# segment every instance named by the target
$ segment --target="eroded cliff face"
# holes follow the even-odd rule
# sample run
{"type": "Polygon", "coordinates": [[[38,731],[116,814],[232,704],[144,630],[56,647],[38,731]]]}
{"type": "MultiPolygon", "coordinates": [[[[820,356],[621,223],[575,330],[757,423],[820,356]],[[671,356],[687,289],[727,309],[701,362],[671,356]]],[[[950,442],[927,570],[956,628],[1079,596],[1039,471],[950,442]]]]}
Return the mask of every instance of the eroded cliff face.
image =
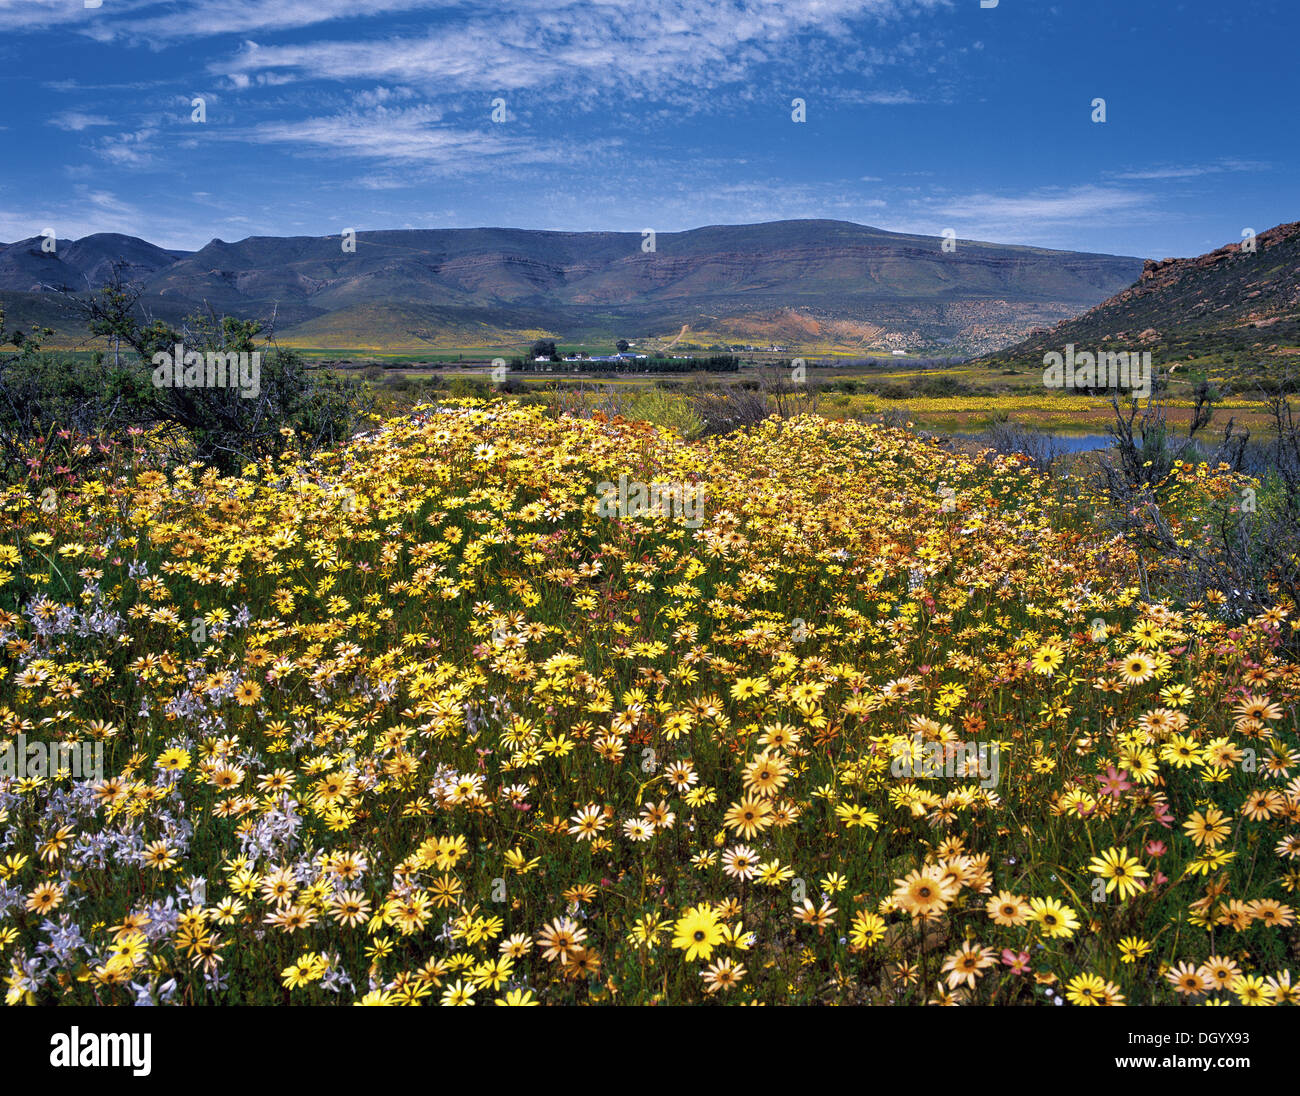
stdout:
{"type": "Polygon", "coordinates": [[[1152,291],[1169,286],[1187,274],[1208,269],[1236,258],[1265,253],[1278,245],[1293,242],[1300,236],[1300,221],[1279,225],[1255,236],[1253,240],[1229,244],[1213,251],[1194,258],[1168,258],[1160,260],[1146,260],[1140,277],[1139,288],[1144,291],[1152,291]],[[1249,249],[1253,241],[1254,250],[1249,249]]]}

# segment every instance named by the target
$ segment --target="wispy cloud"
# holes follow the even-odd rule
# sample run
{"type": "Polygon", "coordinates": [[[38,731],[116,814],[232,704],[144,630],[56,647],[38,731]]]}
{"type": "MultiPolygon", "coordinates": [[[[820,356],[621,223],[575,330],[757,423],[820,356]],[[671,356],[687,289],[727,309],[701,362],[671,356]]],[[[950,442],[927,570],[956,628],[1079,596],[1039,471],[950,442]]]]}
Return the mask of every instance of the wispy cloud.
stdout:
{"type": "Polygon", "coordinates": [[[1210,164],[1157,166],[1116,173],[1112,176],[1118,179],[1136,181],[1182,179],[1233,172],[1258,172],[1270,170],[1271,165],[1265,162],[1225,159],[1210,164]]]}
{"type": "Polygon", "coordinates": [[[144,235],[144,230],[153,220],[133,205],[107,190],[84,185],[77,187],[71,201],[62,201],[55,205],[36,205],[27,209],[0,208],[0,238],[11,241],[30,238],[50,227],[59,239],[76,238],[99,232],[117,232],[129,235],[144,235]]]}
{"type": "Polygon", "coordinates": [[[50,124],[66,131],[79,132],[91,127],[108,126],[116,124],[113,120],[101,115],[93,115],[75,111],[66,111],[56,115],[50,119],[50,124]]]}
{"type": "Polygon", "coordinates": [[[914,210],[929,218],[929,224],[918,223],[916,231],[935,235],[950,226],[963,238],[1013,243],[1050,239],[1054,233],[1104,221],[1115,224],[1147,215],[1152,205],[1152,196],[1141,191],[1110,186],[1085,185],[1069,188],[1042,188],[1027,194],[1013,195],[980,192],[959,196],[938,196],[913,202],[914,210]]]}
{"type": "Polygon", "coordinates": [[[117,17],[145,6],[154,0],[111,0],[97,8],[87,8],[83,0],[0,0],[0,29],[9,32],[46,29],[50,27],[71,25],[88,29],[94,21],[117,17]]]}
{"type": "Polygon", "coordinates": [[[152,165],[155,161],[158,132],[155,128],[147,127],[131,132],[125,132],[102,138],[95,143],[95,150],[98,155],[110,163],[120,167],[140,168],[152,165]]]}
{"type": "Polygon", "coordinates": [[[921,103],[925,101],[906,91],[885,90],[863,92],[853,91],[841,92],[837,97],[847,102],[871,105],[912,105],[921,103]]]}
{"type": "Polygon", "coordinates": [[[459,174],[497,164],[559,164],[573,161],[573,149],[566,144],[443,125],[443,113],[436,107],[389,108],[380,106],[367,111],[359,110],[286,122],[264,122],[235,139],[256,144],[284,146],[307,153],[421,166],[443,174],[459,174]]]}
{"type": "Polygon", "coordinates": [[[190,40],[229,34],[294,30],[334,21],[448,8],[447,0],[366,0],[363,6],[352,0],[206,0],[178,5],[167,0],[100,0],[96,7],[83,0],[0,0],[0,29],[7,31],[34,31],[50,28],[73,29],[99,40],[128,37],[151,40],[190,40]]]}
{"type": "MultiPolygon", "coordinates": [[[[425,224],[435,208],[443,225],[509,218],[531,227],[671,227],[795,217],[839,218],[932,236],[951,226],[964,238],[1116,251],[1163,248],[1165,235],[1220,235],[1234,223],[1274,223],[1291,215],[1294,152],[1251,129],[1251,119],[1282,121],[1284,95],[1263,96],[1243,80],[1223,89],[1223,108],[1244,120],[1218,143],[1169,86],[1143,87],[1153,111],[1166,110],[1168,130],[1079,129],[1094,89],[1085,73],[1062,73],[1054,93],[1023,99],[1024,80],[1045,57],[1041,37],[1003,34],[1015,4],[982,14],[975,0],[106,0],[95,10],[78,0],[0,0],[0,52],[5,62],[6,123],[16,142],[40,142],[43,154],[14,161],[0,183],[0,208],[61,196],[67,209],[96,210],[78,184],[116,192],[191,234],[247,223],[265,231],[311,230],[344,203],[373,224],[425,224]],[[1032,159],[1002,119],[1006,113],[1036,126],[1032,159]],[[206,99],[207,125],[192,124],[190,99],[206,99]],[[217,194],[211,209],[195,202],[193,183],[217,194]],[[794,97],[806,100],[807,126],[789,116],[794,97]],[[1099,158],[1079,160],[1079,142],[1095,138],[1099,158]],[[505,98],[505,125],[490,120],[495,98],[505,98]]],[[[1128,55],[1136,38],[1170,35],[1170,43],[1212,52],[1215,36],[1181,20],[1120,40],[1093,17],[1069,15],[1061,4],[1041,11],[1045,30],[1128,55]]]]}
{"type": "MultiPolygon", "coordinates": [[[[276,45],[249,40],[235,56],[212,62],[211,72],[253,81],[273,73],[291,73],[299,79],[372,80],[463,91],[542,89],[560,97],[594,89],[615,91],[620,97],[651,98],[688,81],[697,91],[739,80],[758,65],[788,61],[801,36],[815,35],[860,45],[864,25],[882,23],[905,14],[951,6],[951,0],[820,0],[810,3],[749,4],[711,0],[665,0],[649,6],[642,0],[571,0],[567,3],[516,0],[503,4],[458,4],[443,23],[426,35],[319,41],[276,45]]],[[[879,102],[910,102],[905,92],[880,93],[879,102]]]]}
{"type": "Polygon", "coordinates": [[[98,8],[87,8],[83,0],[0,0],[0,27],[11,32],[69,26],[97,39],[128,38],[147,43],[189,41],[228,36],[272,35],[347,23],[353,45],[374,21],[406,17],[497,30],[506,40],[518,39],[520,29],[540,29],[569,43],[567,60],[579,59],[586,44],[596,51],[612,42],[636,42],[641,53],[658,45],[677,57],[686,55],[677,43],[692,38],[706,50],[755,42],[771,42],[816,30],[838,37],[848,37],[853,25],[901,18],[919,11],[952,7],[953,0],[772,0],[756,3],[739,0],[661,0],[651,5],[642,0],[364,0],[206,0],[178,5],[167,0],[102,0],[98,8]]]}
{"type": "Polygon", "coordinates": [[[234,34],[268,33],[301,29],[344,20],[358,21],[388,15],[442,10],[459,5],[443,0],[290,0],[203,0],[195,4],[187,4],[180,10],[172,10],[141,16],[123,24],[124,32],[147,38],[176,40],[234,34]]]}

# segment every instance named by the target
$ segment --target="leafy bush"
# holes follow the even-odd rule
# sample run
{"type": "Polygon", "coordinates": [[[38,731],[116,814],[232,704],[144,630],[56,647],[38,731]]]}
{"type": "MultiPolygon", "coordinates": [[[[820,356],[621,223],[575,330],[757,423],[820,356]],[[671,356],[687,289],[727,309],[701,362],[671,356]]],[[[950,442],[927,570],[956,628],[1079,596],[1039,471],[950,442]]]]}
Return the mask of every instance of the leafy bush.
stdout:
{"type": "Polygon", "coordinates": [[[447,385],[447,392],[454,397],[488,398],[491,393],[491,387],[487,381],[476,377],[456,377],[450,379],[447,385]]]}
{"type": "MultiPolygon", "coordinates": [[[[28,352],[0,358],[0,458],[5,466],[6,478],[21,475],[32,446],[40,447],[49,435],[60,430],[82,438],[111,433],[148,421],[154,394],[147,373],[137,367],[106,367],[101,354],[87,360],[44,352],[28,352]]],[[[76,463],[94,463],[94,450],[76,463]]]]}
{"type": "MultiPolygon", "coordinates": [[[[55,430],[82,437],[116,436],[128,427],[158,425],[183,428],[193,446],[193,457],[227,471],[280,450],[285,431],[306,454],[348,440],[370,408],[368,389],[359,379],[312,367],[296,352],[257,342],[262,325],[229,317],[193,318],[177,333],[154,322],[143,328],[127,309],[130,298],[110,285],[88,303],[82,302],[97,333],[114,340],[113,365],[99,352],[90,360],[40,351],[36,340],[24,339],[16,354],[0,357],[0,453],[9,479],[20,475],[30,447],[55,430]],[[171,352],[176,343],[200,353],[258,355],[257,386],[160,386],[152,363],[155,352],[171,352]]],[[[3,316],[0,312],[0,342],[4,335],[3,316]]]]}
{"type": "Polygon", "coordinates": [[[648,422],[660,427],[672,430],[685,439],[690,440],[698,437],[705,431],[706,422],[689,399],[654,388],[636,396],[631,402],[628,417],[648,422]]]}

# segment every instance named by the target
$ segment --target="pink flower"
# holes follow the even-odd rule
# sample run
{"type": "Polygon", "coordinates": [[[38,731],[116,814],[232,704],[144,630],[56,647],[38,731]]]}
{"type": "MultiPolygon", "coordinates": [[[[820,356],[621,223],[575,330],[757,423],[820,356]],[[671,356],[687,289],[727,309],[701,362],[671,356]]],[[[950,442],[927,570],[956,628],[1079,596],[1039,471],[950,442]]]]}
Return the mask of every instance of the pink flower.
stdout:
{"type": "Polygon", "coordinates": [[[1011,973],[1018,975],[1028,973],[1030,957],[1027,952],[1015,952],[1010,949],[1004,949],[1001,954],[1001,962],[1011,968],[1011,973]]]}
{"type": "Polygon", "coordinates": [[[1167,847],[1163,841],[1156,839],[1148,842],[1145,847],[1147,854],[1153,857],[1158,858],[1164,855],[1167,851],[1167,847]]]}
{"type": "Polygon", "coordinates": [[[1132,785],[1125,774],[1119,772],[1111,765],[1104,776],[1100,775],[1096,777],[1101,786],[1101,792],[1116,798],[1124,791],[1131,789],[1132,785]]]}

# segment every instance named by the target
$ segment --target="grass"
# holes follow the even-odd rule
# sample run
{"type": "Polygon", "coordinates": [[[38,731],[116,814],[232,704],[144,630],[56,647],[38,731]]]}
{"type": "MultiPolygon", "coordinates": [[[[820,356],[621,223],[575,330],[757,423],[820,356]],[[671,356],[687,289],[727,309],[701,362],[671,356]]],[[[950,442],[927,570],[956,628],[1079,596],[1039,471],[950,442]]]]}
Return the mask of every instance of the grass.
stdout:
{"type": "MultiPolygon", "coordinates": [[[[904,410],[917,426],[931,431],[978,432],[995,419],[1006,415],[1021,424],[1057,433],[1104,434],[1115,416],[1108,398],[1071,395],[1042,385],[1040,376],[1012,375],[966,366],[920,370],[904,367],[811,367],[807,368],[807,389],[817,394],[818,412],[833,419],[875,416],[895,409],[904,410]],[[946,385],[961,394],[933,395],[926,393],[946,385]]],[[[534,395],[554,389],[562,391],[689,392],[696,388],[758,381],[769,374],[771,369],[742,369],[739,374],[721,377],[706,372],[664,376],[629,373],[584,376],[512,374],[510,380],[534,395]]],[[[1218,402],[1211,433],[1231,419],[1257,436],[1270,433],[1273,425],[1263,398],[1229,397],[1218,402]]],[[[481,378],[486,386],[489,362],[457,369],[387,369],[381,382],[410,381],[409,392],[418,398],[421,381],[440,383],[458,376],[481,378]]],[[[1162,396],[1171,425],[1185,430],[1192,420],[1191,381],[1177,376],[1162,396]]]]}

